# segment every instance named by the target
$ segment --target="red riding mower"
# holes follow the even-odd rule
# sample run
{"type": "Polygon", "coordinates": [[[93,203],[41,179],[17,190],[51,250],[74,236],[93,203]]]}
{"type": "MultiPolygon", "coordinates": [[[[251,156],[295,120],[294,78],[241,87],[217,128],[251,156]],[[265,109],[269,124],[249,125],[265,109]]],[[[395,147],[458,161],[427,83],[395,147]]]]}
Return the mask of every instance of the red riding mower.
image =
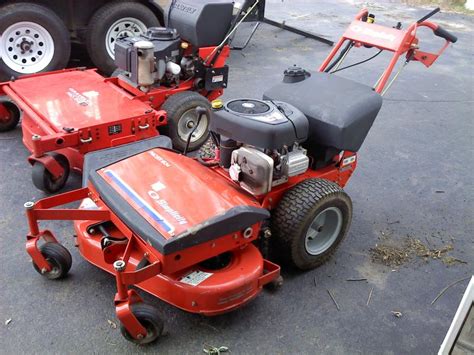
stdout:
{"type": "MultiPolygon", "coordinates": [[[[74,220],[77,247],[86,260],[115,276],[117,287],[115,304],[123,335],[129,340],[141,344],[155,341],[162,334],[163,322],[154,306],[146,305],[131,286],[135,286],[183,310],[210,316],[234,310],[257,296],[265,284],[281,282],[279,266],[267,260],[267,253],[298,269],[312,269],[327,260],[347,233],[351,222],[352,206],[350,198],[342,189],[356,168],[356,155],[382,105],[382,92],[397,59],[405,54],[405,62],[418,61],[430,66],[450,42],[457,39],[425,18],[404,30],[371,24],[367,10],[362,10],[317,73],[295,68],[286,71],[283,82],[266,92],[264,100],[242,99],[231,100],[224,105],[218,100],[214,101],[210,126],[211,136],[217,148],[215,158],[191,158],[172,150],[171,139],[163,136],[86,154],[84,167],[83,188],[25,204],[30,229],[26,247],[36,270],[46,278],[57,279],[66,276],[71,266],[71,255],[48,230],[40,230],[39,220],[74,220]],[[335,66],[339,66],[347,51],[333,60],[345,40],[353,47],[370,46],[394,52],[393,59],[374,88],[326,73],[335,66]],[[438,55],[419,51],[416,29],[426,25],[447,41],[438,55]],[[81,200],[79,209],[59,209],[58,206],[81,200]]],[[[206,115],[207,109],[199,106],[196,113],[200,120],[206,115]]]]}
{"type": "MultiPolygon", "coordinates": [[[[227,85],[228,67],[224,64],[229,54],[228,34],[236,29],[237,22],[232,27],[233,5],[232,1],[205,0],[195,4],[190,8],[182,5],[180,1],[174,1],[168,12],[167,20],[168,28],[150,28],[144,36],[122,38],[117,41],[115,49],[116,63],[121,73],[118,77],[104,78],[94,70],[73,69],[26,76],[0,85],[0,123],[0,132],[14,129],[22,116],[23,143],[32,154],[28,160],[33,167],[32,180],[38,189],[51,193],[60,190],[66,182],[71,169],[82,173],[84,154],[156,136],[162,133],[171,137],[175,148],[183,150],[190,132],[194,131],[188,150],[196,150],[208,140],[209,118],[204,116],[195,130],[196,119],[195,110],[196,106],[210,107],[209,102],[220,96],[227,85]]],[[[35,61],[33,49],[24,47],[32,52],[31,60],[35,61]]],[[[33,32],[24,36],[36,36],[33,32]]]]}

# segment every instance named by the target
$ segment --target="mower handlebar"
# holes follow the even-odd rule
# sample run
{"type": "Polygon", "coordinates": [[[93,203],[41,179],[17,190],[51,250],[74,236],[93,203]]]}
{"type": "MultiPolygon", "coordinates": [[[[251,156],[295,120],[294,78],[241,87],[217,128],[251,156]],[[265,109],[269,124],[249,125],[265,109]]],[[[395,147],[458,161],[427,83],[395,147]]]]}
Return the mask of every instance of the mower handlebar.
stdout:
{"type": "Polygon", "coordinates": [[[439,26],[434,30],[434,34],[439,37],[443,38],[448,41],[452,43],[456,43],[458,38],[454,35],[448,31],[444,29],[440,26],[439,26]]]}

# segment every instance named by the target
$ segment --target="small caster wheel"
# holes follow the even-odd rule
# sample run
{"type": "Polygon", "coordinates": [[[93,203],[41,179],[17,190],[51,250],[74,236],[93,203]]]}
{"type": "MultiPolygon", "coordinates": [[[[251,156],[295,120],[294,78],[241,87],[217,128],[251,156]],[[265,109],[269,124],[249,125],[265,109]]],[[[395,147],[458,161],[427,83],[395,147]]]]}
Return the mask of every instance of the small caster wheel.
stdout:
{"type": "Polygon", "coordinates": [[[56,153],[50,153],[51,156],[60,164],[63,169],[63,173],[60,177],[56,178],[51,174],[41,162],[37,161],[33,164],[32,176],[32,180],[35,187],[47,193],[55,193],[63,188],[68,178],[70,170],[68,159],[64,155],[56,153]]]}
{"type": "Polygon", "coordinates": [[[35,270],[43,276],[51,280],[64,278],[67,274],[71,267],[72,263],[72,259],[71,255],[67,249],[62,245],[58,243],[53,242],[49,242],[42,245],[39,249],[41,253],[45,258],[50,265],[52,269],[50,271],[44,272],[35,264],[33,263],[35,270]]]}
{"type": "Polygon", "coordinates": [[[131,336],[122,324],[120,328],[122,334],[127,340],[140,345],[148,344],[153,342],[157,340],[163,333],[164,323],[160,316],[158,310],[154,307],[148,304],[142,303],[138,303],[131,306],[132,312],[137,319],[147,331],[146,336],[140,339],[136,339],[131,336]]]}
{"type": "Polygon", "coordinates": [[[272,291],[276,291],[282,287],[283,286],[283,282],[284,280],[282,276],[281,275],[269,283],[265,286],[268,290],[272,291]]]}
{"type": "Polygon", "coordinates": [[[0,132],[4,132],[12,130],[16,127],[20,120],[21,112],[17,105],[11,101],[6,97],[0,97],[0,132]]]}

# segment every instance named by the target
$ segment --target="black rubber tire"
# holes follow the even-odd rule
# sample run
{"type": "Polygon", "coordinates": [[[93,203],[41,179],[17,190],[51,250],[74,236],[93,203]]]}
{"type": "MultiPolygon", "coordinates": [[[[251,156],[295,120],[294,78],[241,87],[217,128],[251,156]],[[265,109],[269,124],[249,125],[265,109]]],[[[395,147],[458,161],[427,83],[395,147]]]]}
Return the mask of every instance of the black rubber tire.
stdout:
{"type": "Polygon", "coordinates": [[[271,250],[272,256],[289,266],[304,270],[312,269],[321,265],[330,258],[346,235],[349,229],[352,217],[352,203],[350,197],[336,184],[324,179],[309,179],[300,183],[285,193],[276,209],[272,212],[271,227],[272,231],[271,250]],[[341,229],[335,240],[329,248],[320,254],[312,255],[307,252],[305,245],[306,234],[311,223],[318,214],[330,207],[337,207],[342,213],[342,224],[341,229]]]}
{"type": "Polygon", "coordinates": [[[122,18],[134,18],[139,20],[148,27],[160,26],[159,21],[152,11],[142,4],[137,2],[127,1],[115,1],[106,4],[96,11],[89,22],[86,40],[86,44],[88,53],[93,62],[100,71],[109,76],[116,68],[114,60],[108,53],[105,44],[107,33],[110,27],[118,20],[122,18]]]}
{"type": "MultiPolygon", "coordinates": [[[[54,54],[50,63],[40,72],[46,72],[64,68],[69,61],[71,48],[70,36],[69,31],[61,18],[56,15],[53,11],[44,6],[27,2],[16,2],[4,6],[0,8],[0,36],[7,28],[15,23],[24,21],[36,23],[48,31],[53,39],[54,45],[54,54]]],[[[22,74],[8,67],[0,58],[0,75],[4,79],[8,79],[21,76],[22,74]]]]}
{"type": "Polygon", "coordinates": [[[132,342],[136,344],[143,345],[152,343],[159,339],[163,332],[164,327],[164,323],[159,312],[155,307],[145,303],[138,303],[131,306],[132,312],[140,323],[147,329],[147,335],[142,339],[136,339],[131,336],[123,325],[121,323],[120,329],[122,334],[127,340],[132,342]]]}
{"type": "Polygon", "coordinates": [[[64,173],[59,179],[54,179],[52,175],[41,162],[34,162],[32,169],[32,181],[35,187],[42,191],[46,193],[54,193],[62,189],[66,183],[69,176],[70,170],[70,166],[68,160],[64,155],[57,153],[48,153],[64,168],[64,173]]]}
{"type": "Polygon", "coordinates": [[[20,120],[21,116],[21,111],[18,106],[7,97],[0,97],[0,104],[8,111],[9,115],[7,120],[0,118],[0,132],[4,132],[12,130],[17,126],[20,120]]]}
{"type": "MultiPolygon", "coordinates": [[[[191,91],[186,91],[180,93],[174,94],[165,101],[161,108],[167,112],[167,118],[168,124],[164,128],[160,127],[160,132],[168,136],[172,139],[173,147],[180,151],[184,151],[187,141],[181,138],[178,133],[178,123],[184,113],[189,110],[201,106],[208,109],[209,113],[211,109],[211,106],[208,100],[198,93],[191,91]]],[[[210,118],[208,115],[207,122],[206,133],[202,135],[199,139],[189,144],[188,152],[195,151],[199,149],[209,138],[209,128],[210,118]]]]}
{"type": "Polygon", "coordinates": [[[58,243],[53,242],[49,242],[40,246],[39,250],[51,266],[53,268],[51,271],[43,273],[41,271],[36,264],[33,263],[35,270],[40,274],[48,279],[53,280],[64,278],[68,273],[72,265],[72,259],[71,255],[67,249],[62,245],[58,243]]]}

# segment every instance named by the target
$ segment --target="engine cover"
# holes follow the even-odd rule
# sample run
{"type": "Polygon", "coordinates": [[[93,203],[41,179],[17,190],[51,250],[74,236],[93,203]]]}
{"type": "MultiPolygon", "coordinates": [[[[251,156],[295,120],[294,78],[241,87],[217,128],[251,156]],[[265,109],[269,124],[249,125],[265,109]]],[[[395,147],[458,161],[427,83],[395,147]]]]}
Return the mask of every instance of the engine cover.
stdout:
{"type": "Polygon", "coordinates": [[[227,102],[222,108],[213,111],[211,117],[210,130],[221,135],[233,140],[264,149],[279,149],[285,146],[291,146],[295,143],[299,143],[303,142],[307,139],[308,127],[308,121],[304,114],[292,105],[277,101],[264,101],[252,99],[238,99],[227,102]]]}

